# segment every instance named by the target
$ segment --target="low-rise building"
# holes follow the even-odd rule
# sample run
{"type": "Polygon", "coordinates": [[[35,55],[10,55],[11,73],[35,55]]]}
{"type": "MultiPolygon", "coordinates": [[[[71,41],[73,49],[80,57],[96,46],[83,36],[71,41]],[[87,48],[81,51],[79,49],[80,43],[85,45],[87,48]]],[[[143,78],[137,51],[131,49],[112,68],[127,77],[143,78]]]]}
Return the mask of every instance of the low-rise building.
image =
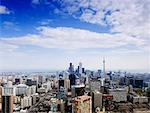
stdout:
{"type": "Polygon", "coordinates": [[[90,96],[79,96],[74,98],[73,97],[72,109],[72,113],[92,113],[92,101],[90,96]]]}
{"type": "Polygon", "coordinates": [[[119,88],[115,89],[109,89],[109,94],[113,95],[113,101],[116,102],[126,102],[127,100],[127,90],[124,88],[119,88]]]}
{"type": "Polygon", "coordinates": [[[128,96],[128,100],[133,103],[137,103],[141,104],[144,103],[148,103],[148,97],[144,96],[140,96],[134,93],[130,93],[128,96]]]}

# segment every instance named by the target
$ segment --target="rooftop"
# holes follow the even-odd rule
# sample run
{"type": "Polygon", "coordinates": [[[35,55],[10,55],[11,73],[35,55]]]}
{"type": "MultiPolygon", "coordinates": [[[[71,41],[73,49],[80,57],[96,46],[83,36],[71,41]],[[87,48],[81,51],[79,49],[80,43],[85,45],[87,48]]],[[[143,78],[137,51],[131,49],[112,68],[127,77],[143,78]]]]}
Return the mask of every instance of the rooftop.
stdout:
{"type": "Polygon", "coordinates": [[[85,96],[79,96],[74,98],[75,101],[81,101],[82,99],[82,101],[86,100],[91,99],[91,96],[87,96],[83,95],[85,96]]]}

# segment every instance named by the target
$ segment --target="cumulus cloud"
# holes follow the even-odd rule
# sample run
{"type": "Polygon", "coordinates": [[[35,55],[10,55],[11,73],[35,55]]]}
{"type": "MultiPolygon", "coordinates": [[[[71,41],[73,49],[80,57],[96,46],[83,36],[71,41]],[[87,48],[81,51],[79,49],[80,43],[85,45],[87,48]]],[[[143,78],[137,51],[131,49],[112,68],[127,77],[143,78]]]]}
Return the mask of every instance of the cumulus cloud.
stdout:
{"type": "MultiPolygon", "coordinates": [[[[58,13],[63,13],[68,14],[75,18],[80,20],[86,22],[93,24],[97,24],[101,26],[109,27],[111,32],[107,33],[101,33],[101,34],[90,32],[85,30],[86,32],[87,33],[83,32],[84,30],[70,28],[55,28],[57,29],[49,28],[44,28],[40,29],[40,34],[41,32],[42,37],[54,37],[56,36],[57,38],[51,38],[41,39],[44,40],[50,40],[45,43],[51,42],[53,44],[44,44],[51,47],[56,47],[53,45],[58,45],[63,48],[86,48],[88,45],[88,48],[95,48],[93,47],[101,48],[116,47],[120,46],[127,45],[127,43],[135,46],[143,50],[150,50],[148,49],[150,40],[149,39],[150,33],[149,28],[150,30],[150,21],[149,17],[150,5],[150,1],[148,0],[94,0],[52,0],[51,3],[57,3],[59,7],[55,7],[54,12],[55,13],[60,14],[58,13]],[[80,31],[83,36],[76,36],[76,38],[71,38],[74,37],[74,33],[78,32],[78,30],[80,30],[80,31]],[[55,31],[58,32],[56,35],[51,36],[55,31]],[[68,32],[67,34],[62,31],[68,32]],[[46,32],[48,33],[46,34],[42,34],[46,32]],[[100,38],[95,38],[97,37],[102,37],[100,38]],[[69,45],[66,47],[67,43],[69,45]],[[86,34],[88,34],[87,38],[86,34]],[[57,44],[55,44],[56,42],[57,40],[57,44]],[[73,45],[70,47],[68,46],[73,45]],[[72,40],[71,42],[69,41],[72,40]]],[[[39,0],[33,0],[33,3],[39,3],[39,0]]],[[[41,0],[42,4],[47,4],[48,1],[42,1],[41,0]]]]}
{"type": "Polygon", "coordinates": [[[5,7],[7,6],[0,5],[0,14],[9,14],[11,12],[5,7]]]}
{"type": "Polygon", "coordinates": [[[29,46],[27,45],[37,46],[45,48],[58,48],[71,50],[73,49],[92,48],[107,48],[122,47],[130,45],[134,46],[137,48],[141,47],[148,44],[147,43],[146,40],[142,39],[138,39],[134,37],[129,36],[125,34],[114,34],[100,33],[92,32],[87,30],[79,29],[64,27],[59,27],[55,28],[49,27],[43,27],[44,26],[37,28],[37,29],[39,33],[37,34],[29,34],[25,36],[19,37],[3,38],[2,37],[0,41],[7,44],[11,45],[22,46],[29,46]]]}
{"type": "Polygon", "coordinates": [[[149,32],[150,26],[150,14],[149,16],[150,8],[150,1],[148,0],[103,0],[64,0],[62,1],[56,0],[53,1],[59,1],[62,7],[62,9],[59,9],[69,14],[75,18],[89,23],[96,24],[104,26],[109,26],[111,32],[116,32],[123,33],[128,35],[133,36],[133,35],[139,38],[149,38],[150,34],[150,30],[149,32]]]}

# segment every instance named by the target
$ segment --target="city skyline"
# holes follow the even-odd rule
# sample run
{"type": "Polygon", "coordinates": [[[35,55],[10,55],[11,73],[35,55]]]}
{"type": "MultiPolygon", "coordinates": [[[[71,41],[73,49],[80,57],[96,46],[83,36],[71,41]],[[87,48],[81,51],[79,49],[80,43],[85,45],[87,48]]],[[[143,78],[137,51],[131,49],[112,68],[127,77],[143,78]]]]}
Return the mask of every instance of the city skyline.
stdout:
{"type": "Polygon", "coordinates": [[[149,38],[150,34],[149,32],[150,24],[148,12],[149,10],[148,3],[150,1],[132,0],[133,1],[127,0],[124,1],[120,0],[99,0],[95,0],[91,1],[85,0],[75,0],[71,1],[67,0],[62,1],[60,0],[54,0],[50,1],[46,0],[21,0],[23,1],[15,0],[11,1],[7,0],[1,0],[0,11],[1,20],[0,35],[0,70],[47,70],[60,70],[67,69],[69,62],[73,62],[76,66],[80,62],[82,62],[84,67],[88,69],[97,69],[102,68],[102,63],[103,57],[105,57],[106,63],[106,70],[120,70],[133,71],[150,72],[150,54],[149,45],[150,41],[149,38]]]}

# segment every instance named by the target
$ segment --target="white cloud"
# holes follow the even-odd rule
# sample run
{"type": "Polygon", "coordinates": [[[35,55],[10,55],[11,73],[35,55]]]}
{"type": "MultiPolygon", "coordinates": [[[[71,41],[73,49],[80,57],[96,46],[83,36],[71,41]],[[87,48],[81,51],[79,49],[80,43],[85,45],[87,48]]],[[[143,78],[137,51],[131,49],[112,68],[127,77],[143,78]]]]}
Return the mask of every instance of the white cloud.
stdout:
{"type": "Polygon", "coordinates": [[[71,0],[73,1],[68,0],[64,0],[62,4],[63,7],[65,5],[62,10],[65,12],[67,12],[74,17],[83,21],[104,26],[111,26],[110,29],[111,32],[117,32],[125,34],[131,36],[135,36],[139,38],[146,38],[148,39],[150,35],[150,14],[149,16],[150,8],[150,1],[148,0],[71,0]],[[79,13],[80,11],[80,15],[79,13]]]}
{"type": "MultiPolygon", "coordinates": [[[[79,51],[80,55],[78,56],[82,56],[82,53],[86,56],[88,54],[89,58],[91,55],[102,56],[98,54],[101,53],[102,55],[111,56],[114,54],[117,55],[126,54],[133,55],[137,54],[138,55],[142,54],[146,56],[149,51],[149,44],[146,39],[140,39],[123,34],[114,34],[100,33],[92,32],[87,30],[79,29],[64,27],[59,27],[55,28],[49,27],[42,27],[44,26],[37,28],[38,32],[38,34],[27,34],[29,35],[19,37],[1,38],[0,43],[0,50],[1,56],[7,55],[11,54],[18,55],[18,52],[19,51],[26,48],[27,51],[30,50],[30,47],[35,47],[33,48],[41,47],[41,49],[46,50],[49,48],[53,48],[60,49],[70,54],[74,54],[76,56],[79,51]],[[82,51],[81,53],[82,49],[86,49],[83,53],[82,51]],[[132,46],[133,47],[128,47],[128,46],[132,46]],[[95,54],[92,53],[95,51],[95,54]],[[103,49],[105,50],[107,51],[103,51],[103,49]]],[[[23,52],[23,53],[28,55],[30,53],[23,52]]],[[[35,49],[36,52],[39,49],[35,49]]],[[[65,57],[66,53],[64,53],[65,57]]],[[[19,53],[19,54],[23,54],[21,53],[19,53]]],[[[41,53],[42,55],[42,50],[41,53]]]]}
{"type": "Polygon", "coordinates": [[[6,43],[8,42],[2,42],[4,41],[0,40],[0,56],[7,53],[14,52],[14,50],[18,49],[19,47],[19,46],[12,44],[6,43]]]}
{"type": "Polygon", "coordinates": [[[9,14],[11,12],[5,7],[7,6],[0,5],[0,14],[9,14]]]}
{"type": "Polygon", "coordinates": [[[19,37],[3,38],[2,37],[0,41],[4,44],[10,44],[18,46],[29,46],[27,45],[37,46],[45,48],[52,48],[71,49],[93,48],[110,48],[121,47],[125,47],[129,45],[135,46],[137,50],[138,49],[141,48],[146,45],[148,46],[147,41],[146,39],[141,39],[124,34],[118,33],[120,34],[118,34],[98,33],[89,31],[87,30],[71,28],[63,27],[52,28],[50,27],[41,27],[37,28],[39,32],[38,34],[30,34],[25,36],[19,37]]]}
{"type": "MultiPolygon", "coordinates": [[[[86,62],[86,66],[93,67],[97,64],[99,68],[98,60],[100,60],[98,56],[102,56],[105,54],[100,50],[105,49],[109,49],[113,52],[107,52],[108,57],[112,60],[109,63],[110,68],[118,68],[141,69],[145,69],[149,70],[149,61],[150,45],[150,38],[149,40],[150,32],[149,33],[150,26],[149,11],[150,6],[147,6],[150,4],[148,0],[64,0],[62,1],[60,0],[63,7],[63,9],[55,9],[55,13],[66,13],[66,12],[75,18],[87,22],[104,26],[110,26],[110,33],[100,33],[92,32],[87,30],[64,27],[51,28],[53,27],[41,27],[37,28],[39,34],[29,34],[25,36],[5,38],[1,37],[0,42],[0,52],[6,52],[2,54],[3,59],[6,68],[8,67],[13,68],[15,63],[19,69],[21,63],[23,68],[28,67],[29,62],[31,67],[38,66],[38,68],[45,67],[49,67],[54,66],[50,64],[55,64],[55,67],[59,67],[56,63],[57,60],[60,66],[64,65],[70,59],[77,62],[81,59],[86,62]],[[83,55],[81,52],[77,53],[73,53],[73,55],[68,58],[70,54],[69,55],[64,53],[64,56],[61,60],[59,54],[52,53],[54,54],[49,53],[53,59],[46,55],[41,53],[35,54],[33,56],[23,51],[23,55],[18,54],[15,50],[23,50],[22,47],[26,47],[30,50],[30,46],[36,46],[44,48],[57,48],[72,51],[77,51],[81,49],[88,48],[88,54],[83,55]],[[38,64],[39,59],[41,63],[38,64]],[[105,15],[109,12],[110,14],[105,15]],[[18,61],[19,57],[21,59],[18,61]],[[13,59],[10,58],[13,56],[13,59]]],[[[9,14],[8,9],[4,6],[0,6],[0,14],[9,14]]],[[[33,4],[39,4],[39,0],[33,0],[33,4]]],[[[47,25],[47,23],[43,23],[42,25],[47,25]]]]}

